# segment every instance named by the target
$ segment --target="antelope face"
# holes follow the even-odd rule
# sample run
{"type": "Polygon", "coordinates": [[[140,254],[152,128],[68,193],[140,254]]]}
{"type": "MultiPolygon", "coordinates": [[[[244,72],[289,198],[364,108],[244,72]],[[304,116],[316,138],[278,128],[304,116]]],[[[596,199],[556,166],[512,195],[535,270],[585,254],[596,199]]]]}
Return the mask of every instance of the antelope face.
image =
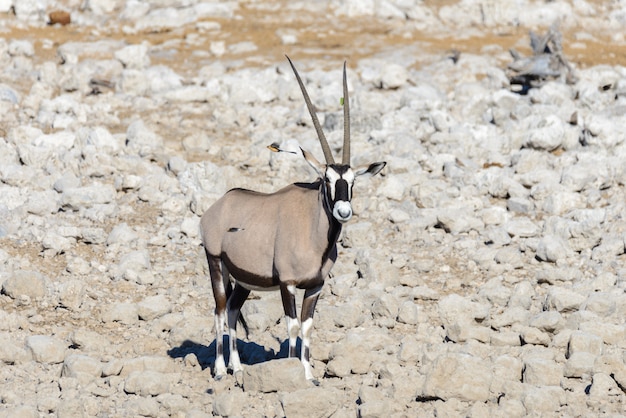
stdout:
{"type": "Polygon", "coordinates": [[[355,178],[355,174],[349,165],[328,165],[325,171],[324,180],[328,196],[329,205],[332,210],[333,217],[342,224],[351,219],[353,213],[351,203],[353,186],[355,178]]]}
{"type": "MultiPolygon", "coordinates": [[[[323,165],[308,152],[301,148],[302,154],[305,159],[323,180],[327,207],[338,222],[344,223],[351,219],[353,213],[351,203],[353,185],[356,177],[366,174],[374,176],[385,167],[386,162],[377,162],[353,170],[350,166],[350,127],[348,88],[345,61],[343,68],[343,97],[342,104],[344,116],[344,136],[342,161],[341,165],[335,164],[333,156],[318,119],[315,110],[304,85],[292,61],[287,57],[300,87],[324,154],[327,165],[323,165]]],[[[277,152],[283,151],[275,144],[271,144],[270,150],[277,152]]]]}

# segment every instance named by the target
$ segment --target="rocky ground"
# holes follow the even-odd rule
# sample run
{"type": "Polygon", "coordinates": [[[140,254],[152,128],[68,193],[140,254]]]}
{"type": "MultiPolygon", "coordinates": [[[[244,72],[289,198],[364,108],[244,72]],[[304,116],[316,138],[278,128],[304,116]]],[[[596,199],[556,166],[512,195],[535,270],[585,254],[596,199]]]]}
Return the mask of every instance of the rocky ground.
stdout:
{"type": "Polygon", "coordinates": [[[0,334],[0,417],[113,417],[294,416],[372,417],[385,416],[624,416],[626,405],[626,52],[624,2],[520,0],[505,8],[499,1],[362,0],[301,2],[168,0],[0,0],[0,334]],[[269,192],[291,182],[315,180],[303,159],[264,148],[274,142],[293,144],[294,139],[321,158],[316,136],[284,54],[295,60],[337,155],[341,141],[341,65],[347,60],[351,98],[354,164],[387,160],[383,175],[356,183],[354,217],[340,238],[338,261],[318,303],[312,341],[312,361],[319,388],[307,384],[298,361],[285,358],[286,326],[278,293],[255,293],[243,308],[252,332],[240,345],[246,370],[242,389],[231,375],[218,383],[210,375],[214,359],[213,302],[198,233],[199,215],[230,187],[240,186],[269,192]],[[558,19],[564,52],[575,77],[555,76],[521,94],[509,83],[512,46],[524,57],[530,54],[528,30],[544,33],[558,19]]]}

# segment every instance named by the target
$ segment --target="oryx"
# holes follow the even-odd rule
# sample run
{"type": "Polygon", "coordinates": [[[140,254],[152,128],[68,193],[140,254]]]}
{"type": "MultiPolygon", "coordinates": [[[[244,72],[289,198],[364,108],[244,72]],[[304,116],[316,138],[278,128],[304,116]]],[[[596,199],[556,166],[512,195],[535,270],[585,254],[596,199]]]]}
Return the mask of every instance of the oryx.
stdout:
{"type": "MultiPolygon", "coordinates": [[[[315,307],[323,285],[337,257],[336,243],[344,223],[352,217],[352,191],[355,178],[364,174],[375,175],[384,168],[386,162],[378,162],[359,168],[350,168],[350,138],[349,103],[345,61],[343,71],[344,142],[342,164],[336,164],[305,87],[293,63],[287,58],[297,79],[324,153],[326,164],[322,164],[307,151],[302,150],[302,155],[320,177],[314,183],[296,183],[270,194],[241,189],[230,190],[204,213],[201,220],[201,235],[208,262],[215,301],[216,355],[214,374],[218,380],[227,373],[223,353],[223,339],[225,320],[229,326],[230,356],[229,365],[235,373],[241,372],[242,368],[237,349],[236,326],[242,306],[251,290],[280,290],[288,329],[290,358],[296,355],[296,343],[299,327],[301,332],[301,359],[307,379],[313,379],[309,358],[310,335],[315,307]],[[297,288],[305,290],[301,311],[301,324],[297,318],[295,297],[297,288]],[[232,286],[229,274],[234,280],[232,286]]],[[[281,151],[274,146],[274,151],[281,151]]]]}

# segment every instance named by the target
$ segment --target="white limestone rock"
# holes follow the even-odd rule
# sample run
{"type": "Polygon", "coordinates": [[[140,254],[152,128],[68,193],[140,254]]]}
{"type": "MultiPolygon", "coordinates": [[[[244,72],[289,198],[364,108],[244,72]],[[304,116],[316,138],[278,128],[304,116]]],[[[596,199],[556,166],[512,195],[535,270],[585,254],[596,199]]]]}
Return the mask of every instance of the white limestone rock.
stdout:
{"type": "Polygon", "coordinates": [[[40,363],[58,364],[63,362],[65,358],[65,354],[68,348],[66,343],[58,338],[45,335],[31,335],[26,340],[26,348],[31,352],[33,360],[40,363]]]}

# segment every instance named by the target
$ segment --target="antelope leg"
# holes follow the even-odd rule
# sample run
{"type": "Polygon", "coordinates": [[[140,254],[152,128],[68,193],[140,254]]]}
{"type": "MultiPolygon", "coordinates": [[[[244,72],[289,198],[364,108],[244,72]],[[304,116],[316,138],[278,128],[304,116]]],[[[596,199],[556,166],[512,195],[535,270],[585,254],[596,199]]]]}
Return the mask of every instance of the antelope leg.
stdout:
{"type": "Polygon", "coordinates": [[[296,305],[295,298],[296,290],[295,286],[281,283],[280,287],[281,295],[284,311],[286,316],[289,340],[289,357],[296,357],[296,344],[298,335],[299,327],[296,311],[296,305]]]}
{"type": "Polygon", "coordinates": [[[310,338],[312,327],[315,307],[321,292],[322,286],[306,290],[302,304],[301,319],[302,326],[301,327],[302,338],[301,349],[301,361],[304,367],[307,380],[312,380],[316,385],[320,384],[314,379],[310,362],[310,338]]]}

